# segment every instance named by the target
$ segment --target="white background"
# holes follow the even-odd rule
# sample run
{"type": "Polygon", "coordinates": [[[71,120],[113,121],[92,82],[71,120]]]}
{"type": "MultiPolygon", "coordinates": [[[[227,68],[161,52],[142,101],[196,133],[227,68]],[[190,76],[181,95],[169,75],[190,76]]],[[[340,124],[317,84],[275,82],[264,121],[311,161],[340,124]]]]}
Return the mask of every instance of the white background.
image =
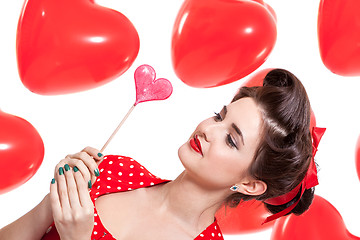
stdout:
{"type": "MultiPolygon", "coordinates": [[[[167,101],[141,103],[135,109],[128,120],[106,150],[104,154],[121,154],[131,156],[139,161],[155,174],[163,178],[174,179],[183,169],[177,157],[177,150],[188,138],[198,123],[220,109],[223,105],[228,103],[244,79],[225,86],[209,89],[191,88],[180,81],[176,76],[172,67],[170,52],[172,26],[183,0],[101,0],[96,3],[118,10],[128,17],[139,33],[141,45],[139,55],[130,69],[119,78],[99,88],[79,93],[56,96],[42,96],[32,93],[23,86],[18,76],[15,46],[17,24],[23,0],[0,1],[0,107],[3,111],[26,119],[36,128],[42,137],[45,145],[45,155],[43,163],[34,177],[18,188],[0,196],[0,227],[13,221],[34,207],[47,194],[54,167],[58,161],[69,153],[74,153],[89,145],[100,149],[135,100],[135,90],[133,76],[136,67],[145,63],[153,66],[157,72],[157,76],[167,78],[172,82],[174,89],[172,96],[167,101]]],[[[320,184],[316,189],[316,193],[331,202],[341,214],[349,231],[355,235],[360,236],[359,220],[360,208],[360,186],[355,167],[355,146],[360,130],[360,114],[358,110],[360,82],[360,77],[343,77],[333,74],[323,65],[319,54],[317,36],[317,18],[319,1],[286,0],[288,1],[268,0],[267,2],[276,11],[278,20],[278,33],[276,45],[268,59],[258,70],[270,67],[280,67],[290,70],[301,79],[308,92],[318,125],[327,129],[322,141],[316,158],[320,167],[319,178],[320,184]]],[[[271,234],[270,230],[245,235],[225,236],[225,239],[269,239],[271,234]]]]}

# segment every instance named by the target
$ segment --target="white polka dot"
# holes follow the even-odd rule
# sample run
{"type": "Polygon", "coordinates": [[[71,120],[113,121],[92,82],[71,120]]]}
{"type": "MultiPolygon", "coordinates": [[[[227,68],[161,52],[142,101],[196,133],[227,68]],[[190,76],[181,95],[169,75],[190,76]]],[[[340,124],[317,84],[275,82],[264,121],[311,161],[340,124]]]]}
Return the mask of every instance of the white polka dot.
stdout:
{"type": "Polygon", "coordinates": [[[218,233],[218,236],[221,237],[221,233],[218,233]]]}
{"type": "Polygon", "coordinates": [[[130,185],[134,183],[130,182],[129,182],[130,185]]]}
{"type": "Polygon", "coordinates": [[[99,192],[97,192],[96,195],[99,195],[99,192]]]}
{"type": "Polygon", "coordinates": [[[128,190],[133,190],[130,188],[128,188],[128,190]]]}
{"type": "Polygon", "coordinates": [[[200,234],[200,237],[204,237],[204,234],[200,234]]]}
{"type": "Polygon", "coordinates": [[[118,159],[123,159],[123,157],[118,157],[118,159]]]}
{"type": "Polygon", "coordinates": [[[109,161],[109,164],[113,164],[113,161],[109,161]]]}
{"type": "Polygon", "coordinates": [[[217,227],[217,226],[214,227],[216,231],[217,227]]]}
{"type": "Polygon", "coordinates": [[[214,238],[215,234],[214,233],[211,234],[214,238]]]}
{"type": "Polygon", "coordinates": [[[113,172],[109,171],[107,172],[110,174],[113,172]]]}
{"type": "Polygon", "coordinates": [[[98,178],[97,181],[98,182],[101,180],[98,178]]]}
{"type": "Polygon", "coordinates": [[[104,159],[107,159],[109,157],[105,156],[104,159]]]}
{"type": "Polygon", "coordinates": [[[112,186],[107,186],[108,189],[112,188],[110,187],[112,186]]]}
{"type": "Polygon", "coordinates": [[[134,165],[130,165],[130,168],[134,168],[134,165]]]}
{"type": "Polygon", "coordinates": [[[117,187],[118,190],[121,190],[121,187],[117,187]]]}
{"type": "Polygon", "coordinates": [[[141,182],[140,181],[140,185],[143,185],[145,183],[141,182]]]}
{"type": "Polygon", "coordinates": [[[130,161],[134,161],[134,159],[130,159],[130,161]]]}
{"type": "Polygon", "coordinates": [[[104,170],[105,169],[101,169],[100,172],[103,172],[104,170]]]}
{"type": "Polygon", "coordinates": [[[118,175],[121,176],[122,176],[122,172],[119,172],[118,175]]]}
{"type": "Polygon", "coordinates": [[[118,182],[122,182],[122,180],[118,180],[118,182]]]}
{"type": "Polygon", "coordinates": [[[129,176],[133,176],[133,173],[130,173],[129,176]]]}
{"type": "Polygon", "coordinates": [[[97,233],[98,232],[94,231],[94,235],[97,235],[97,233]]]}
{"type": "Polygon", "coordinates": [[[94,222],[94,225],[97,225],[97,222],[94,222]]]}
{"type": "Polygon", "coordinates": [[[141,166],[140,168],[143,169],[145,168],[141,166]]]}
{"type": "Polygon", "coordinates": [[[94,216],[97,216],[97,213],[94,213],[94,216]]]}
{"type": "Polygon", "coordinates": [[[94,198],[94,201],[98,200],[96,199],[98,198],[94,198]]]}
{"type": "Polygon", "coordinates": [[[140,176],[144,176],[144,173],[140,173],[140,176]]]}
{"type": "Polygon", "coordinates": [[[123,163],[118,164],[121,166],[123,166],[123,163]]]}
{"type": "Polygon", "coordinates": [[[152,183],[151,181],[150,185],[154,185],[153,181],[152,183]]]}
{"type": "Polygon", "coordinates": [[[111,180],[111,177],[108,177],[107,180],[111,180]]]}
{"type": "Polygon", "coordinates": [[[99,189],[101,187],[99,186],[96,188],[99,189]]]}

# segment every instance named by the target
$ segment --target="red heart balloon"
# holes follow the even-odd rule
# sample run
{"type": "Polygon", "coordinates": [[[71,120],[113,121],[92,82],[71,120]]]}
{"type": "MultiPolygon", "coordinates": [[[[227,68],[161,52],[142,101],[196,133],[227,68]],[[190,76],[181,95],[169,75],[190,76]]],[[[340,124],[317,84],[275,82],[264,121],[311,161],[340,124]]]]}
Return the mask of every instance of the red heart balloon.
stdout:
{"type": "Polygon", "coordinates": [[[271,6],[266,3],[262,0],[252,0],[259,3],[263,5],[272,15],[275,20],[276,21],[277,21],[277,17],[275,12],[271,6]]]}
{"type": "Polygon", "coordinates": [[[318,15],[318,38],[321,58],[325,66],[331,71],[336,74],[344,76],[360,76],[360,36],[359,32],[360,26],[360,16],[359,12],[360,6],[360,1],[356,0],[321,0],[320,3],[318,15]]]}
{"type": "Polygon", "coordinates": [[[360,238],[349,233],[340,214],[334,206],[322,197],[315,195],[313,202],[308,211],[300,216],[296,216],[292,214],[277,220],[273,229],[271,239],[274,240],[302,240],[306,239],[329,240],[349,239],[355,240],[355,239],[359,240],[360,238]]]}
{"type": "Polygon", "coordinates": [[[32,92],[45,95],[51,95],[71,93],[86,90],[103,85],[119,76],[129,68],[137,56],[139,49],[139,38],[136,30],[131,22],[121,13],[95,4],[93,0],[64,0],[60,1],[54,0],[26,0],[19,20],[17,32],[17,55],[19,75],[24,85],[32,92]]]}
{"type": "Polygon", "coordinates": [[[142,65],[137,68],[134,74],[136,89],[136,101],[134,105],[143,102],[157,100],[164,100],[168,98],[172,93],[173,89],[170,81],[164,78],[156,79],[156,75],[155,71],[151,66],[147,65],[142,65]]]}
{"type": "Polygon", "coordinates": [[[19,117],[5,113],[0,110],[0,190],[0,194],[7,192],[23,184],[33,176],[41,165],[44,155],[44,147],[42,139],[34,127],[27,121],[19,117]]]}
{"type": "Polygon", "coordinates": [[[241,202],[236,208],[222,207],[217,211],[216,216],[218,222],[221,229],[224,234],[240,234],[254,232],[266,229],[272,227],[274,223],[274,221],[261,225],[264,221],[270,214],[261,201],[251,200],[249,201],[241,202]]]}
{"type": "Polygon", "coordinates": [[[249,74],[261,65],[267,58],[274,46],[276,39],[276,22],[273,16],[266,6],[254,1],[236,0],[186,0],[183,4],[178,14],[174,25],[172,39],[172,58],[173,66],[178,77],[186,84],[193,87],[201,87],[205,88],[218,86],[230,83],[239,79],[249,74]]]}
{"type": "Polygon", "coordinates": [[[356,154],[355,158],[356,162],[356,168],[359,180],[360,180],[360,136],[359,136],[357,141],[356,148],[356,154]]]}

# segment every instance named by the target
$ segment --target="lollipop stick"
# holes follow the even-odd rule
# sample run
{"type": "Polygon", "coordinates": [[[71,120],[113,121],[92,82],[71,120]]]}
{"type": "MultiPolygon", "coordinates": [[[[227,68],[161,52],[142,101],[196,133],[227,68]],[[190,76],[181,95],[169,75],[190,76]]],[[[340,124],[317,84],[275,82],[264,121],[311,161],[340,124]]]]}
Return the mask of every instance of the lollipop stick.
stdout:
{"type": "Polygon", "coordinates": [[[118,126],[112,134],[105,144],[102,148],[100,152],[103,152],[109,143],[118,131],[120,128],[124,123],[132,111],[135,107],[136,105],[134,104],[129,110],[128,112],[122,120],[118,126]]]}

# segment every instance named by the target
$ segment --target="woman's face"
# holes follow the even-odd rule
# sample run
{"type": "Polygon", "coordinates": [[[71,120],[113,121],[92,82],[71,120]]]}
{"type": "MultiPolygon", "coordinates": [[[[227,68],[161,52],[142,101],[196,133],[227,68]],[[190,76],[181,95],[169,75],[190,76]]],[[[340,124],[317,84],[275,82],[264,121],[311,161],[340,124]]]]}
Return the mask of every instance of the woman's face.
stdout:
{"type": "Polygon", "coordinates": [[[201,122],[197,127],[188,141],[180,147],[178,152],[179,157],[187,172],[193,180],[207,189],[220,189],[229,188],[234,184],[248,180],[250,176],[247,175],[247,170],[251,163],[258,145],[258,141],[260,137],[262,122],[262,117],[258,107],[252,98],[242,98],[224,107],[218,114],[201,122]]]}

